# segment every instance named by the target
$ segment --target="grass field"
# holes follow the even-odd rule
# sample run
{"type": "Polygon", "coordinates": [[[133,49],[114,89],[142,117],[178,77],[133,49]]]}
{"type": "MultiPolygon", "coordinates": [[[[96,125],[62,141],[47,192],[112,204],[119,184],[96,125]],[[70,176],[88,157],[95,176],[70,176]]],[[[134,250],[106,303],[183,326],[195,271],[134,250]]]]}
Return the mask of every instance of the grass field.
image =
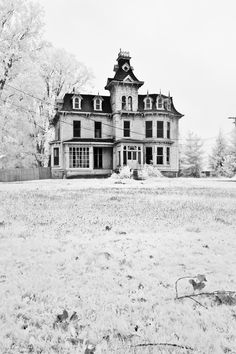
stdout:
{"type": "MultiPolygon", "coordinates": [[[[219,180],[163,179],[145,181],[85,180],[51,180],[6,184],[0,183],[0,354],[37,353],[84,353],[88,343],[96,348],[96,353],[236,353],[236,306],[216,303],[211,296],[199,296],[195,298],[199,303],[189,298],[175,299],[175,281],[181,277],[204,274],[207,280],[204,292],[219,290],[236,290],[236,182],[219,180]]],[[[178,296],[193,294],[193,289],[187,278],[178,282],[178,296]]]]}

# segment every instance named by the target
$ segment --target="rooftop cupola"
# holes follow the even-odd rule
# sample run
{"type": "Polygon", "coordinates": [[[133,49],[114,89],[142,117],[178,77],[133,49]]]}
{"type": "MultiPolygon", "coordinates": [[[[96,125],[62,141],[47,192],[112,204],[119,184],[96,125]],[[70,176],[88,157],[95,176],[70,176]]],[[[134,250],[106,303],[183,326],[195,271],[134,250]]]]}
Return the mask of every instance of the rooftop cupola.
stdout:
{"type": "Polygon", "coordinates": [[[108,78],[106,87],[104,88],[110,90],[110,87],[114,84],[122,84],[120,83],[136,85],[137,87],[138,88],[142,86],[144,82],[143,81],[139,81],[133,72],[133,68],[130,64],[130,60],[131,58],[129,52],[120,50],[118,54],[117,63],[114,67],[114,69],[115,73],[114,78],[108,78]]]}

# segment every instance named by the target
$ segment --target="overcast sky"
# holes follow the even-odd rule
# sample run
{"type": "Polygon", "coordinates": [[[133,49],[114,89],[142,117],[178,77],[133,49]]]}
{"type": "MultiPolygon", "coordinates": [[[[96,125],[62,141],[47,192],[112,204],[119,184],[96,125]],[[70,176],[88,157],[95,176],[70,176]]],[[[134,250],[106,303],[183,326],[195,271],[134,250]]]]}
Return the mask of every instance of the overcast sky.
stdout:
{"type": "MultiPolygon", "coordinates": [[[[236,114],[236,0],[118,0],[39,0],[45,9],[46,17],[46,27],[45,36],[54,46],[63,48],[72,53],[81,61],[91,68],[95,76],[93,93],[109,94],[104,88],[107,78],[114,75],[113,68],[120,48],[130,52],[132,65],[136,76],[145,82],[144,86],[140,89],[140,93],[157,93],[161,90],[166,95],[169,90],[173,98],[176,109],[185,115],[181,120],[180,124],[181,134],[191,130],[203,138],[215,137],[221,128],[227,134],[233,127],[232,122],[226,118],[236,114]]],[[[206,144],[212,144],[213,140],[209,139],[206,144]]]]}

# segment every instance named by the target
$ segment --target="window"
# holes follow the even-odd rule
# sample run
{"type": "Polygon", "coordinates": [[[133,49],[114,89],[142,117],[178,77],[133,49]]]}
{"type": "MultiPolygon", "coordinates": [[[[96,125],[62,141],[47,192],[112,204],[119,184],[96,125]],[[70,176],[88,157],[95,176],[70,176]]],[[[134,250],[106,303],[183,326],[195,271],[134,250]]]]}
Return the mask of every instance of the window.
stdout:
{"type": "Polygon", "coordinates": [[[146,164],[151,164],[153,162],[152,147],[146,147],[146,164]]]}
{"type": "Polygon", "coordinates": [[[158,109],[161,109],[163,106],[162,98],[160,98],[162,97],[158,98],[158,109]]]}
{"type": "Polygon", "coordinates": [[[166,150],[166,162],[169,166],[170,162],[170,147],[167,147],[166,150]]]}
{"type": "Polygon", "coordinates": [[[164,127],[163,121],[157,121],[157,138],[163,138],[164,136],[164,132],[163,125],[164,127]]]}
{"type": "Polygon", "coordinates": [[[69,150],[69,167],[72,168],[89,168],[89,148],[87,147],[70,147],[69,150]]]}
{"type": "Polygon", "coordinates": [[[122,110],[126,110],[126,96],[122,96],[122,110]]]}
{"type": "Polygon", "coordinates": [[[167,138],[170,139],[170,122],[167,122],[167,138]]]}
{"type": "Polygon", "coordinates": [[[131,111],[132,111],[132,98],[130,95],[128,98],[128,110],[131,111]]]}
{"type": "Polygon", "coordinates": [[[163,164],[163,147],[157,147],[157,164],[163,164]]]}
{"type": "Polygon", "coordinates": [[[73,137],[78,137],[79,139],[81,132],[81,122],[79,121],[73,121],[73,137]]]}
{"type": "Polygon", "coordinates": [[[95,138],[102,138],[102,123],[100,122],[95,122],[94,125],[95,133],[94,131],[95,138]]]}
{"type": "Polygon", "coordinates": [[[124,137],[130,137],[130,121],[124,121],[124,137]]]}
{"type": "Polygon", "coordinates": [[[130,68],[130,67],[128,63],[125,63],[122,67],[122,68],[126,73],[130,68]]]}
{"type": "Polygon", "coordinates": [[[145,110],[149,110],[152,109],[152,102],[151,98],[147,97],[144,102],[145,104],[144,110],[145,108],[145,110]]]}
{"type": "Polygon", "coordinates": [[[81,108],[81,97],[74,97],[73,100],[73,109],[75,109],[80,110],[81,108]]]}
{"type": "Polygon", "coordinates": [[[58,166],[59,164],[59,148],[57,147],[55,147],[53,151],[53,162],[54,166],[58,166]]]}
{"type": "Polygon", "coordinates": [[[94,110],[102,110],[102,100],[100,98],[96,98],[94,101],[94,110]]]}
{"type": "Polygon", "coordinates": [[[123,149],[123,165],[127,165],[127,155],[126,146],[124,146],[123,149]]]}
{"type": "Polygon", "coordinates": [[[152,121],[147,121],[145,122],[146,124],[146,138],[152,138],[152,121]]]}
{"type": "Polygon", "coordinates": [[[102,169],[102,148],[96,147],[94,147],[94,169],[102,169]]]}

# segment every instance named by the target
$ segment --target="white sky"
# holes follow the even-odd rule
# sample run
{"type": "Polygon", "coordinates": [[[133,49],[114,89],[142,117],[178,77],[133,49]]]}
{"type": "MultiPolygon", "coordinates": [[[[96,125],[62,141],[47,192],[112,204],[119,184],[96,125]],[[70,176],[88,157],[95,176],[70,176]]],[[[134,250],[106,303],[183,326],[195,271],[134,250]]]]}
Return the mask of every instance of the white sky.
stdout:
{"type": "MultiPolygon", "coordinates": [[[[54,46],[62,48],[74,54],[78,60],[83,62],[90,67],[95,75],[93,93],[109,94],[104,88],[107,78],[114,75],[113,68],[120,48],[130,52],[132,65],[136,76],[145,82],[144,86],[140,89],[140,93],[158,93],[160,88],[165,95],[170,90],[176,109],[185,115],[180,122],[180,130],[183,135],[190,129],[203,138],[215,137],[221,128],[226,134],[233,129],[232,121],[228,120],[227,116],[236,116],[236,0],[118,0],[39,0],[45,9],[46,17],[45,38],[52,42],[54,46]]],[[[206,145],[211,145],[215,140],[206,140],[206,145]]]]}

